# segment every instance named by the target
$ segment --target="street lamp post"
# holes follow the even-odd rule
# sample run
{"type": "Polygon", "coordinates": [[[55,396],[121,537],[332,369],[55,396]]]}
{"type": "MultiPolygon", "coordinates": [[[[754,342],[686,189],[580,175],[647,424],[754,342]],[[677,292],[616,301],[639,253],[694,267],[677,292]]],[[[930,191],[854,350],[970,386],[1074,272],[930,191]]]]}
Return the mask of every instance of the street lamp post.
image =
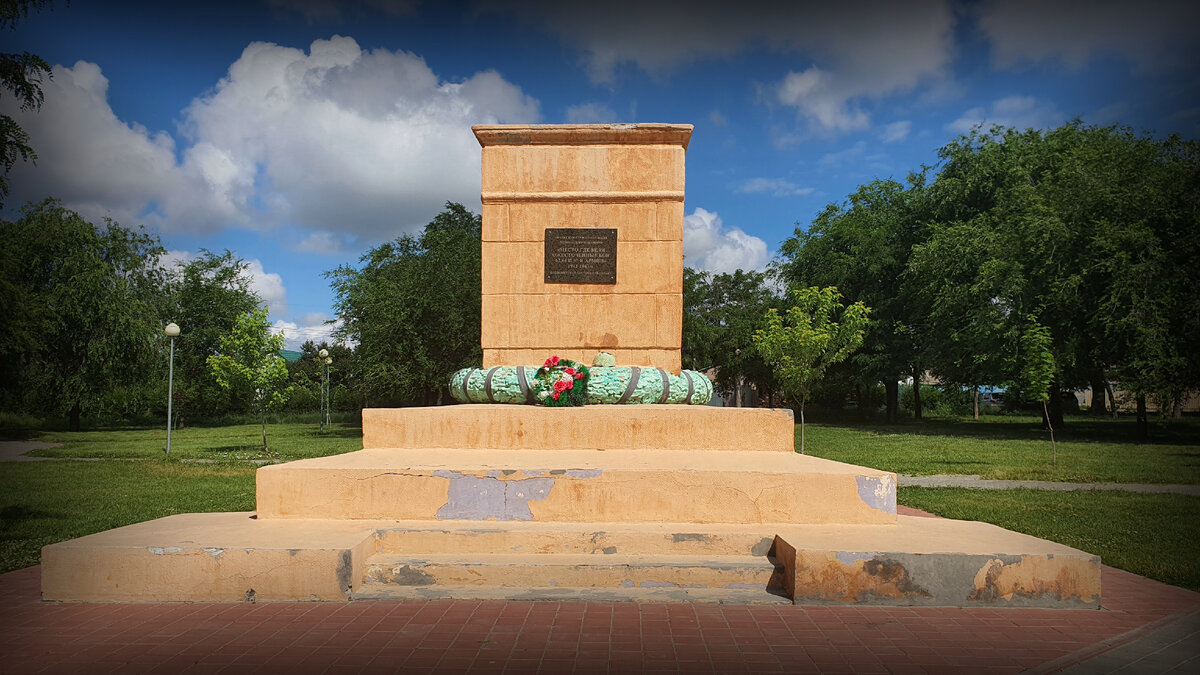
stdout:
{"type": "Polygon", "coordinates": [[[319,358],[322,370],[320,389],[321,394],[320,407],[320,427],[323,432],[326,427],[326,416],[325,412],[326,408],[327,386],[327,366],[330,361],[329,354],[327,349],[322,348],[318,353],[319,358]]]}
{"type": "Polygon", "coordinates": [[[332,403],[331,396],[331,392],[329,384],[329,375],[328,371],[329,367],[332,363],[332,357],[326,357],[324,362],[325,368],[325,385],[326,395],[325,418],[325,426],[330,428],[331,424],[330,416],[332,403]]]}
{"type": "Polygon", "coordinates": [[[171,445],[171,437],[173,422],[173,359],[175,338],[180,335],[180,327],[172,321],[164,327],[164,334],[170,338],[169,376],[168,389],[167,441],[166,442],[166,455],[169,456],[171,445]]]}

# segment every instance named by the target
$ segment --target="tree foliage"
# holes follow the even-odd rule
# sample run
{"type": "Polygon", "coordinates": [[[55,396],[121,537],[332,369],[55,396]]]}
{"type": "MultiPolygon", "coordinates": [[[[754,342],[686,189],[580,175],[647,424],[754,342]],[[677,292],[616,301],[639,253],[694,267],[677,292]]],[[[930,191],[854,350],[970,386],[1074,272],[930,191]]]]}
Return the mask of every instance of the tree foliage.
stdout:
{"type": "Polygon", "coordinates": [[[337,337],[357,343],[355,371],[372,405],[391,404],[432,403],[439,400],[453,371],[479,363],[482,357],[480,345],[481,315],[481,219],[461,205],[447,201],[445,210],[434,218],[419,236],[404,235],[369,251],[360,259],[361,267],[343,266],[327,274],[337,297],[337,313],[344,320],[337,337]]]}
{"type": "Polygon", "coordinates": [[[267,308],[260,308],[239,316],[232,331],[220,338],[217,354],[208,357],[207,362],[214,378],[221,387],[231,391],[248,390],[261,419],[263,447],[264,452],[269,452],[266,431],[266,411],[282,406],[287,400],[288,371],[284,360],[278,353],[284,348],[284,336],[270,332],[267,308]]]}
{"type": "Polygon", "coordinates": [[[844,307],[836,287],[814,287],[793,288],[792,297],[795,304],[782,315],[773,307],[766,313],[766,327],[757,331],[753,339],[759,353],[774,369],[775,376],[789,397],[798,404],[801,416],[801,454],[805,452],[804,427],[804,409],[816,385],[831,365],[843,361],[862,345],[868,324],[869,309],[860,301],[844,307]]]}
{"type": "MultiPolygon", "coordinates": [[[[22,110],[39,110],[44,100],[41,88],[42,79],[53,76],[49,64],[35,54],[23,53],[0,53],[0,94],[7,92],[16,98],[22,110]]],[[[36,161],[37,156],[30,144],[28,135],[9,115],[0,115],[0,208],[9,192],[7,175],[18,158],[25,162],[36,161]]],[[[14,30],[18,23],[27,17],[31,8],[39,8],[48,4],[45,0],[0,0],[0,30],[14,30]]]]}
{"type": "Polygon", "coordinates": [[[754,332],[762,327],[767,309],[779,305],[780,301],[767,282],[766,274],[760,272],[737,270],[733,273],[716,274],[684,268],[684,305],[682,347],[682,360],[685,368],[699,370],[716,367],[714,387],[724,395],[740,399],[739,383],[751,383],[760,396],[767,397],[777,388],[770,369],[755,350],[753,340],[754,332]]]}
{"type": "Polygon", "coordinates": [[[208,358],[219,353],[221,340],[234,331],[239,318],[260,307],[260,298],[252,289],[246,263],[228,250],[219,255],[202,249],[199,255],[172,271],[168,284],[169,306],[167,319],[181,325],[181,337],[176,341],[174,410],[180,422],[190,416],[215,416],[223,413],[248,410],[252,402],[248,391],[229,391],[218,385],[210,373],[208,358]]]}
{"type": "MultiPolygon", "coordinates": [[[[139,231],[129,230],[110,220],[100,229],[51,199],[24,207],[17,222],[0,222],[0,335],[9,353],[2,363],[6,405],[68,416],[71,429],[79,429],[81,414],[99,412],[117,402],[135,408],[143,404],[150,392],[150,377],[165,382],[166,357],[161,336],[164,276],[156,261],[163,251],[156,238],[139,231]]],[[[129,410],[111,410],[105,412],[120,414],[129,410]]]]}

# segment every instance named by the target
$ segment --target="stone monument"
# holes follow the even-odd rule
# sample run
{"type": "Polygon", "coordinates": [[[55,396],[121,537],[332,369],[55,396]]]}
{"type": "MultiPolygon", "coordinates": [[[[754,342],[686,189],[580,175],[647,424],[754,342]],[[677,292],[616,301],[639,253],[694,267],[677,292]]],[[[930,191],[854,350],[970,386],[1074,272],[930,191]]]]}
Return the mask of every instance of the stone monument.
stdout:
{"type": "Polygon", "coordinates": [[[354,600],[367,598],[486,597],[983,606],[1098,607],[1100,600],[1099,559],[1091,554],[982,523],[897,516],[895,474],[796,454],[791,411],[704,407],[705,385],[680,369],[684,156],[692,130],[689,125],[476,126],[483,153],[483,364],[453,375],[463,406],[363,410],[363,451],[261,467],[257,473],[257,512],[176,515],[44,547],[42,596],[47,600],[126,601],[354,600]],[[546,407],[528,382],[551,355],[592,365],[597,405],[546,407]]]}

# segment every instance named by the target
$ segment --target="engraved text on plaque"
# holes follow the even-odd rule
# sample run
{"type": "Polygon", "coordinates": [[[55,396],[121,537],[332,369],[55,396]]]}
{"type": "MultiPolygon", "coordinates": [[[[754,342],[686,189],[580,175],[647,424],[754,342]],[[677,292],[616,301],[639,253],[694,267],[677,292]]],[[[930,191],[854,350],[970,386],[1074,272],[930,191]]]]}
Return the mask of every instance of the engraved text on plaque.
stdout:
{"type": "Polygon", "coordinates": [[[546,228],[545,233],[545,274],[544,283],[616,284],[616,252],[617,232],[616,228],[546,228]]]}

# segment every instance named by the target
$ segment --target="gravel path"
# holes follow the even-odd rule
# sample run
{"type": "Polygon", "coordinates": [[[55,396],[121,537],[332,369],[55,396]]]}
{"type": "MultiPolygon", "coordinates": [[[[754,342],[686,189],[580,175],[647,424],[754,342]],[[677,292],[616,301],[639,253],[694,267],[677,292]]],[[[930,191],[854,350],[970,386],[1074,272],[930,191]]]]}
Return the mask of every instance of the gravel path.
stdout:
{"type": "Polygon", "coordinates": [[[53,461],[58,458],[30,457],[24,454],[36,449],[58,447],[62,444],[36,441],[0,441],[0,461],[53,461]]]}
{"type": "Polygon", "coordinates": [[[1156,484],[1092,483],[1077,483],[1025,480],[1005,480],[983,479],[978,475],[942,475],[921,476],[899,475],[898,482],[901,487],[915,486],[924,487],[956,487],[976,489],[1005,489],[1024,488],[1055,491],[1098,490],[1113,490],[1146,493],[1172,493],[1192,495],[1200,495],[1200,485],[1156,484]]]}

